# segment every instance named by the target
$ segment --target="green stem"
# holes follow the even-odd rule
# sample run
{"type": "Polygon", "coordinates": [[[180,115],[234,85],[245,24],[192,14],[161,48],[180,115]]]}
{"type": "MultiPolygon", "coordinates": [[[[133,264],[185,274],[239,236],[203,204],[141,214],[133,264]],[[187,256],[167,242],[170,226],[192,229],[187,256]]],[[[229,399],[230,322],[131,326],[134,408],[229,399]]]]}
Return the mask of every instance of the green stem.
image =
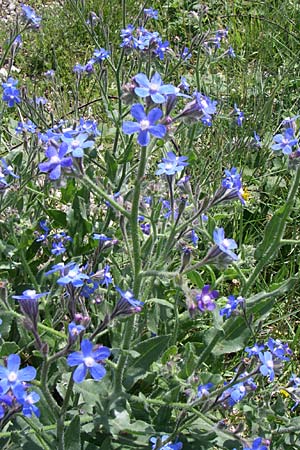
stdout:
{"type": "Polygon", "coordinates": [[[100,198],[104,199],[109,202],[111,206],[117,210],[127,218],[131,218],[131,213],[126,210],[118,203],[108,194],[100,187],[97,185],[85,174],[80,180],[82,183],[86,185],[92,189],[93,194],[99,194],[97,195],[101,197],[100,198]]]}
{"type": "Polygon", "coordinates": [[[60,409],[58,406],[55,402],[52,396],[48,387],[48,373],[50,365],[48,360],[46,356],[43,361],[41,373],[41,388],[46,399],[48,403],[48,405],[51,409],[55,417],[58,418],[60,414],[60,409]]]}
{"type": "Polygon", "coordinates": [[[133,292],[136,297],[139,295],[140,279],[139,274],[141,270],[141,253],[140,249],[139,228],[138,218],[141,186],[145,171],[146,163],[147,147],[142,147],[138,169],[137,176],[135,182],[132,205],[132,209],[130,219],[131,232],[133,251],[134,273],[134,279],[133,292]]]}
{"type": "Polygon", "coordinates": [[[64,450],[65,448],[64,427],[65,429],[65,417],[68,406],[72,391],[74,383],[73,376],[73,372],[70,376],[70,377],[66,393],[63,404],[60,411],[60,415],[57,421],[57,434],[58,446],[58,450],[64,450]]]}
{"type": "MultiPolygon", "coordinates": [[[[132,208],[130,216],[130,228],[133,252],[133,270],[134,274],[133,289],[133,294],[138,299],[141,282],[140,271],[141,273],[141,254],[139,234],[139,225],[138,220],[141,186],[145,171],[147,156],[147,147],[143,147],[142,146],[137,175],[135,181],[132,204],[132,208]]],[[[130,316],[126,322],[125,327],[123,342],[121,347],[121,352],[115,373],[114,384],[114,394],[122,392],[123,376],[127,360],[126,352],[122,352],[122,350],[127,350],[130,348],[130,344],[134,330],[134,316],[130,316]]]]}
{"type": "Polygon", "coordinates": [[[50,450],[51,448],[47,443],[45,438],[43,438],[41,429],[35,424],[33,420],[30,419],[25,416],[22,417],[22,418],[29,426],[35,433],[37,438],[41,444],[43,449],[46,450],[50,450]]]}

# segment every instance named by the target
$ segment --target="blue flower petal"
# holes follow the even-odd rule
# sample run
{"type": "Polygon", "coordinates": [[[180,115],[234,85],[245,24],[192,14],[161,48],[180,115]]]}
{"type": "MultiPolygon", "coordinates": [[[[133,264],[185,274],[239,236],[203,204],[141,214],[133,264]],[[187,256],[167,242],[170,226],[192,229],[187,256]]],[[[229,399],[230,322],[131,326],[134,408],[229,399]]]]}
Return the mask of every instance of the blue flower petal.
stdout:
{"type": "Polygon", "coordinates": [[[86,366],[82,363],[76,369],[73,374],[73,380],[77,383],[81,383],[85,378],[88,370],[86,366]]]}
{"type": "Polygon", "coordinates": [[[97,364],[90,368],[90,370],[91,376],[96,380],[98,381],[102,379],[105,376],[106,372],[106,371],[102,364],[97,364]]]}
{"type": "Polygon", "coordinates": [[[139,133],[137,141],[142,146],[147,146],[149,144],[150,140],[150,135],[148,131],[149,130],[144,130],[139,133]]]}
{"type": "Polygon", "coordinates": [[[131,115],[139,122],[140,122],[147,119],[144,109],[143,105],[139,104],[134,104],[131,108],[131,115]]]}

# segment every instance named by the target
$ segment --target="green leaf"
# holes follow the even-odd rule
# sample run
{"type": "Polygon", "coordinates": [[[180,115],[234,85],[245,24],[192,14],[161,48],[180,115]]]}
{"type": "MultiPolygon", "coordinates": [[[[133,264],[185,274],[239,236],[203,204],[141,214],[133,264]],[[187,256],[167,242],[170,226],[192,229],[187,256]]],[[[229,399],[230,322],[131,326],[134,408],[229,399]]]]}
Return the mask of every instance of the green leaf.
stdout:
{"type": "Polygon", "coordinates": [[[65,449],[68,450],[81,450],[80,426],[80,420],[79,415],[76,415],[72,420],[65,433],[65,449]]]}
{"type": "MultiPolygon", "coordinates": [[[[279,244],[285,224],[283,222],[283,215],[285,211],[286,205],[284,205],[276,211],[271,219],[266,226],[265,229],[263,241],[259,244],[255,252],[255,256],[256,260],[263,259],[265,255],[276,242],[279,244]]],[[[274,257],[276,252],[274,248],[274,257]]]]}
{"type": "Polygon", "coordinates": [[[19,350],[19,346],[14,342],[4,342],[2,346],[0,352],[0,356],[6,356],[13,353],[17,353],[19,350]]]}
{"type": "Polygon", "coordinates": [[[147,303],[153,302],[159,304],[163,306],[165,306],[171,309],[174,309],[174,305],[170,302],[164,299],[156,298],[152,298],[148,300],[147,299],[147,303]]]}
{"type": "Polygon", "coordinates": [[[143,377],[149,369],[152,363],[158,359],[162,353],[166,348],[169,342],[171,335],[163,335],[147,339],[148,340],[143,341],[136,346],[134,350],[140,353],[140,357],[136,358],[130,366],[127,372],[125,381],[125,385],[128,389],[135,383],[137,379],[143,377]]]}
{"type": "Polygon", "coordinates": [[[67,222],[66,215],[67,214],[62,211],[53,209],[48,209],[47,212],[50,218],[52,218],[54,221],[54,227],[61,227],[63,228],[67,226],[67,222]]]}

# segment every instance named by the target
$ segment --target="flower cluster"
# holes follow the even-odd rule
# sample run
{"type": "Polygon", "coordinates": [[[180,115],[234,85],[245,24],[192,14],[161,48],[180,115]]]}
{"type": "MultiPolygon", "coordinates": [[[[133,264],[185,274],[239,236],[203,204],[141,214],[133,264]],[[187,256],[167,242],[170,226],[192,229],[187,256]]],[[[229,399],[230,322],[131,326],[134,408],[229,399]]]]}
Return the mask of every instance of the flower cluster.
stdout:
{"type": "Polygon", "coordinates": [[[282,362],[290,360],[290,356],[292,352],[287,343],[284,344],[281,340],[277,339],[276,340],[270,337],[266,343],[262,344],[257,343],[250,347],[246,347],[245,350],[249,357],[256,357],[259,363],[259,369],[262,375],[268,377],[270,381],[273,381],[275,377],[275,370],[280,368],[282,362]]]}
{"type": "MultiPolygon", "coordinates": [[[[228,40],[228,30],[227,28],[225,29],[220,29],[215,32],[215,33],[210,35],[208,39],[204,41],[203,46],[203,47],[207,53],[211,55],[217,53],[215,52],[221,48],[222,41],[223,42],[228,40]]],[[[236,56],[234,51],[232,47],[230,46],[224,51],[223,55],[228,55],[228,56],[233,58],[236,56]]]]}
{"type": "Polygon", "coordinates": [[[75,64],[73,68],[73,72],[80,76],[85,73],[86,74],[91,74],[94,70],[94,66],[95,64],[99,64],[101,65],[103,61],[104,61],[110,57],[110,51],[105,50],[104,48],[99,48],[101,49],[96,49],[94,50],[92,58],[84,65],[79,64],[79,63],[75,64]]]}
{"type": "Polygon", "coordinates": [[[120,35],[122,39],[120,46],[128,51],[135,50],[143,54],[149,55],[149,51],[153,55],[158,57],[161,61],[164,59],[165,54],[170,52],[169,43],[168,41],[163,41],[159,33],[157,32],[151,32],[143,27],[139,27],[135,28],[133,25],[129,24],[125,29],[122,29],[120,35]]]}
{"type": "Polygon", "coordinates": [[[68,242],[72,242],[72,238],[64,232],[59,232],[54,234],[50,234],[50,229],[47,225],[45,220],[41,220],[39,223],[40,228],[43,230],[43,233],[36,232],[34,233],[38,236],[35,241],[45,243],[51,242],[52,246],[51,253],[56,256],[60,255],[66,252],[65,244],[68,242]]]}
{"type": "Polygon", "coordinates": [[[5,366],[0,365],[0,416],[1,420],[5,416],[6,407],[9,407],[10,412],[14,411],[17,412],[20,408],[26,417],[31,417],[34,413],[38,418],[40,414],[38,407],[34,404],[39,401],[40,397],[37,393],[33,391],[29,392],[30,384],[27,383],[36,377],[36,370],[34,367],[30,366],[20,369],[21,360],[19,355],[15,354],[10,354],[7,359],[7,365],[5,366]]]}
{"type": "Polygon", "coordinates": [[[239,296],[237,298],[233,295],[230,295],[227,300],[227,301],[226,305],[222,308],[221,308],[219,313],[220,313],[221,316],[226,316],[224,317],[229,318],[232,314],[238,307],[239,305],[243,305],[245,300],[244,299],[243,297],[239,296]]]}
{"type": "MultiPolygon", "coordinates": [[[[254,382],[253,378],[249,377],[248,379],[242,382],[237,382],[223,392],[219,400],[222,405],[226,408],[233,406],[240,401],[246,396],[248,392],[256,390],[258,386],[254,382]]],[[[240,374],[237,380],[248,376],[248,372],[243,372],[245,373],[240,374]]],[[[226,383],[225,381],[224,386],[232,382],[226,383]]]]}
{"type": "Polygon", "coordinates": [[[75,170],[74,161],[83,158],[85,149],[91,149],[94,145],[94,138],[100,134],[95,121],[89,120],[86,121],[81,118],[78,126],[71,128],[62,128],[63,123],[38,136],[46,148],[45,153],[48,161],[39,164],[39,171],[49,173],[50,180],[59,180],[62,174],[69,173],[73,170],[75,170]]]}
{"type": "Polygon", "coordinates": [[[17,87],[18,81],[11,77],[9,77],[6,82],[2,83],[3,92],[2,99],[10,108],[14,106],[17,104],[21,103],[20,91],[17,87]]]}

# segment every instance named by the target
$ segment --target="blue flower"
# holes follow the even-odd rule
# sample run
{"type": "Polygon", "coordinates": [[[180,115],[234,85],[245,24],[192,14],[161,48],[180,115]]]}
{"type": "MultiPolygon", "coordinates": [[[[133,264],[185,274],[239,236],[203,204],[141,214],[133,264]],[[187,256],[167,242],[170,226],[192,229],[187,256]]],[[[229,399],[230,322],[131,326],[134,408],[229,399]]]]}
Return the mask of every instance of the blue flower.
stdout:
{"type": "Polygon", "coordinates": [[[236,116],[237,114],[236,122],[238,126],[242,126],[242,124],[244,120],[245,119],[244,114],[237,106],[238,105],[234,104],[234,109],[236,116]]]}
{"type": "Polygon", "coordinates": [[[265,376],[268,376],[270,381],[273,381],[275,376],[274,370],[274,366],[273,357],[271,352],[268,351],[263,353],[259,351],[259,357],[262,364],[259,369],[261,373],[265,376]]]}
{"type": "MultiPolygon", "coordinates": [[[[225,407],[231,407],[243,399],[249,391],[256,390],[258,386],[254,382],[252,376],[245,381],[237,383],[225,390],[222,394],[220,399],[225,407]]],[[[243,378],[249,374],[245,372],[238,377],[243,378]]],[[[224,385],[226,386],[227,384],[225,381],[224,385]]]]}
{"type": "Polygon", "coordinates": [[[177,173],[182,171],[188,164],[186,161],[188,158],[185,156],[176,156],[173,152],[169,152],[168,151],[167,156],[168,157],[162,158],[162,162],[158,164],[159,169],[156,171],[156,175],[166,174],[167,175],[173,175],[177,173]]]}
{"type": "Polygon", "coordinates": [[[258,148],[262,147],[262,144],[260,136],[255,132],[257,131],[254,131],[253,147],[254,146],[258,148]]]}
{"type": "Polygon", "coordinates": [[[285,344],[279,339],[274,340],[274,339],[270,337],[266,345],[272,353],[275,356],[279,359],[284,361],[288,361],[291,359],[285,355],[290,355],[293,353],[292,352],[287,343],[285,344]]]}
{"type": "Polygon", "coordinates": [[[39,170],[42,172],[50,172],[49,178],[52,180],[58,180],[60,177],[62,172],[62,168],[68,168],[72,166],[73,162],[72,157],[65,157],[66,153],[69,151],[67,143],[62,143],[58,149],[53,145],[49,145],[45,153],[49,160],[48,162],[40,163],[39,166],[39,170]]]}
{"type": "Polygon", "coordinates": [[[86,66],[84,65],[82,65],[78,63],[76,63],[73,68],[73,72],[79,75],[85,72],[86,70],[86,66]]]}
{"type": "Polygon", "coordinates": [[[266,445],[262,445],[262,443],[263,439],[261,437],[257,437],[253,442],[251,447],[244,447],[243,450],[268,450],[268,447],[266,445]]]}
{"type": "Polygon", "coordinates": [[[55,73],[56,72],[52,69],[50,69],[43,73],[43,74],[46,78],[52,80],[50,79],[54,79],[55,73]]]}
{"type": "Polygon", "coordinates": [[[89,371],[94,380],[98,381],[102,379],[105,375],[106,371],[101,362],[110,356],[111,352],[109,348],[101,346],[93,350],[93,345],[88,339],[84,339],[81,344],[81,351],[72,353],[68,356],[67,361],[68,365],[72,367],[78,366],[73,374],[73,380],[77,383],[81,383],[85,378],[89,371]]]}
{"type": "Polygon", "coordinates": [[[5,89],[4,89],[3,93],[2,100],[7,103],[8,107],[13,107],[17,102],[17,104],[21,103],[20,93],[19,89],[18,89],[14,87],[9,87],[5,89]]]}
{"type": "Polygon", "coordinates": [[[12,406],[13,402],[13,398],[11,395],[7,394],[3,394],[3,391],[1,387],[0,390],[0,419],[2,419],[3,418],[5,414],[5,410],[3,404],[7,405],[8,406],[12,406]]]}
{"type": "Polygon", "coordinates": [[[72,266],[68,268],[64,276],[58,279],[57,282],[60,285],[66,285],[70,283],[71,284],[75,287],[79,287],[84,285],[84,280],[90,279],[87,275],[83,273],[77,264],[73,264],[72,266]]]}
{"type": "Polygon", "coordinates": [[[9,166],[6,162],[4,158],[1,158],[2,167],[2,171],[4,175],[8,176],[9,175],[13,177],[18,179],[20,177],[14,173],[13,170],[12,166],[9,166]]]}
{"type": "Polygon", "coordinates": [[[135,45],[135,38],[133,33],[135,29],[136,28],[132,25],[130,24],[124,29],[122,29],[120,35],[123,39],[122,44],[121,42],[120,47],[129,48],[133,48],[135,45]]]}
{"type": "Polygon", "coordinates": [[[121,298],[117,303],[111,315],[111,319],[113,319],[121,315],[131,315],[132,313],[136,313],[140,312],[144,304],[144,302],[134,298],[134,296],[132,292],[128,290],[126,291],[122,291],[117,285],[115,288],[119,293],[121,296],[121,298]]]}
{"type": "Polygon", "coordinates": [[[76,323],[75,322],[71,322],[68,326],[69,337],[69,341],[73,344],[76,340],[80,333],[85,330],[85,327],[82,325],[76,325],[76,323]]]}
{"type": "MultiPolygon", "coordinates": [[[[158,40],[156,49],[154,50],[154,54],[158,56],[160,60],[163,60],[164,58],[165,53],[169,50],[169,41],[163,41],[165,42],[159,41],[158,40]]],[[[155,102],[158,103],[160,102],[155,102]]]]}
{"type": "Polygon", "coordinates": [[[49,294],[49,292],[45,292],[43,293],[37,294],[35,290],[29,290],[31,289],[23,291],[22,295],[15,295],[11,297],[13,298],[21,301],[25,301],[27,300],[31,301],[36,300],[40,298],[49,294]]]}
{"type": "Polygon", "coordinates": [[[101,272],[101,277],[99,281],[101,285],[105,285],[107,289],[110,283],[111,284],[113,281],[110,271],[110,266],[108,265],[107,264],[101,272]]]}
{"type": "Polygon", "coordinates": [[[123,126],[122,128],[124,133],[129,135],[138,132],[138,136],[137,141],[141,146],[147,146],[150,141],[150,134],[154,135],[154,136],[159,138],[163,138],[166,133],[166,128],[163,124],[154,125],[161,117],[163,112],[158,108],[151,109],[147,117],[144,108],[141,104],[134,104],[131,109],[131,114],[138,122],[127,121],[123,122],[123,126]]]}
{"type": "Polygon", "coordinates": [[[144,13],[147,18],[152,18],[156,20],[158,19],[158,11],[153,9],[154,8],[144,8],[144,13]]]}
{"type": "Polygon", "coordinates": [[[3,90],[7,89],[8,88],[16,87],[18,83],[18,80],[13,79],[15,78],[9,77],[6,82],[3,82],[2,85],[3,90]]]}
{"type": "Polygon", "coordinates": [[[254,344],[254,346],[252,347],[246,347],[245,349],[245,353],[246,351],[249,357],[254,356],[258,356],[259,352],[260,352],[265,349],[265,346],[262,344],[254,344]]]}
{"type": "Polygon", "coordinates": [[[69,137],[67,133],[66,134],[61,136],[61,140],[68,145],[68,147],[66,153],[70,153],[71,152],[73,157],[83,157],[85,148],[90,148],[94,146],[94,141],[90,140],[86,140],[88,139],[88,135],[85,133],[81,133],[79,134],[75,137],[69,137]]]}
{"type": "Polygon", "coordinates": [[[208,383],[203,385],[199,385],[197,390],[198,392],[198,397],[200,398],[209,396],[209,389],[213,387],[214,385],[214,384],[210,382],[208,383]]]}
{"type": "MultiPolygon", "coordinates": [[[[159,447],[160,449],[161,450],[180,450],[183,448],[183,444],[180,442],[175,443],[173,444],[170,442],[164,445],[159,447]]],[[[154,437],[152,437],[151,436],[150,441],[153,445],[152,446],[152,450],[156,448],[158,442],[158,438],[154,437]]],[[[169,438],[169,436],[167,435],[163,435],[160,439],[161,444],[164,444],[169,438]]]]}
{"type": "Polygon", "coordinates": [[[187,60],[191,58],[192,56],[192,54],[188,47],[184,47],[180,55],[180,58],[184,60],[187,60]]]}
{"type": "Polygon", "coordinates": [[[222,180],[222,187],[228,190],[223,196],[221,191],[219,192],[220,198],[216,199],[218,202],[230,200],[238,197],[242,204],[245,204],[245,201],[243,197],[244,191],[242,185],[241,173],[239,173],[235,167],[234,167],[229,170],[225,170],[226,177],[222,180]]]}
{"type": "Polygon", "coordinates": [[[282,134],[278,134],[273,137],[273,141],[274,140],[276,144],[273,144],[271,147],[273,151],[277,151],[281,150],[283,153],[288,155],[292,153],[292,147],[296,145],[297,145],[297,139],[295,138],[294,131],[292,128],[286,128],[282,134]]]}
{"type": "Polygon", "coordinates": [[[216,109],[217,101],[212,100],[208,97],[196,91],[194,94],[194,100],[188,103],[183,110],[176,118],[181,118],[188,119],[188,121],[196,121],[201,120],[204,125],[208,126],[212,126],[212,115],[216,113],[216,109]]]}
{"type": "Polygon", "coordinates": [[[52,245],[51,253],[56,256],[58,256],[66,252],[66,248],[64,246],[63,242],[53,242],[52,245]]]}
{"type": "Polygon", "coordinates": [[[11,297],[19,301],[20,306],[21,310],[31,321],[33,325],[35,330],[37,329],[38,307],[38,299],[49,294],[49,292],[45,292],[43,293],[37,294],[35,290],[34,290],[28,289],[30,290],[25,290],[22,295],[14,295],[11,297]]]}
{"type": "Polygon", "coordinates": [[[104,60],[109,58],[111,53],[103,48],[99,48],[101,49],[95,49],[93,55],[93,62],[98,63],[99,63],[104,60]]]}
{"type": "Polygon", "coordinates": [[[18,122],[18,126],[15,129],[16,133],[27,132],[31,133],[35,133],[37,127],[36,126],[30,119],[27,119],[26,122],[18,122]]]}
{"type": "Polygon", "coordinates": [[[18,392],[20,392],[19,389],[25,389],[23,382],[27,382],[33,380],[36,376],[36,370],[33,366],[28,366],[22,369],[19,369],[21,361],[19,355],[15,354],[10,354],[7,359],[7,367],[0,366],[0,387],[5,394],[11,388],[14,394],[16,389],[18,385],[18,392]]]}
{"type": "Polygon", "coordinates": [[[152,77],[150,81],[145,74],[141,73],[135,76],[134,79],[139,86],[134,89],[135,94],[143,98],[150,97],[153,102],[159,104],[166,102],[166,95],[172,94],[176,94],[176,88],[170,84],[164,85],[162,81],[161,76],[156,72],[152,77]]]}
{"type": "Polygon", "coordinates": [[[225,233],[223,228],[218,228],[218,227],[214,230],[213,235],[213,239],[216,245],[218,246],[219,250],[227,255],[233,260],[238,260],[238,256],[231,250],[238,248],[236,242],[232,239],[225,238],[225,233]]]}
{"type": "Polygon", "coordinates": [[[211,311],[215,309],[216,305],[214,301],[218,296],[219,295],[218,291],[210,289],[210,285],[204,285],[204,286],[199,294],[197,294],[195,298],[197,302],[199,310],[202,312],[207,311],[205,310],[211,311]]]}
{"type": "Polygon", "coordinates": [[[49,271],[45,272],[45,276],[47,276],[58,271],[60,271],[61,275],[65,274],[69,273],[68,272],[71,268],[76,266],[76,263],[74,262],[70,262],[65,265],[63,262],[62,262],[52,266],[52,267],[49,271]]]}
{"type": "Polygon", "coordinates": [[[22,4],[21,5],[23,6],[21,6],[24,19],[31,25],[35,28],[39,28],[42,18],[36,15],[35,11],[29,6],[22,4]]]}
{"type": "Polygon", "coordinates": [[[93,136],[96,137],[101,135],[101,132],[99,131],[97,122],[94,120],[85,120],[82,118],[80,118],[79,123],[79,125],[77,129],[79,132],[83,132],[93,136]]]}
{"type": "Polygon", "coordinates": [[[240,304],[243,304],[244,300],[244,298],[240,296],[236,298],[235,296],[231,295],[229,297],[228,295],[227,303],[224,308],[220,309],[219,315],[220,314],[221,316],[225,315],[227,319],[228,318],[232,315],[233,311],[235,311],[240,304]]]}
{"type": "Polygon", "coordinates": [[[229,57],[235,58],[236,56],[236,55],[233,48],[231,47],[233,46],[229,46],[229,47],[226,53],[229,57]]]}
{"type": "Polygon", "coordinates": [[[195,248],[196,247],[197,247],[199,239],[198,235],[197,234],[194,229],[192,229],[190,234],[190,238],[195,248]]]}
{"type": "Polygon", "coordinates": [[[115,289],[118,291],[121,296],[121,300],[125,301],[125,302],[130,304],[136,311],[140,311],[144,304],[145,303],[141,301],[134,298],[134,296],[132,292],[128,290],[126,291],[124,291],[117,286],[115,286],[115,289]]]}
{"type": "Polygon", "coordinates": [[[34,414],[38,417],[40,416],[40,412],[39,408],[35,405],[40,399],[40,398],[39,394],[34,391],[28,393],[18,386],[17,386],[14,391],[17,401],[23,406],[22,411],[22,412],[26,417],[30,417],[34,414]]]}

